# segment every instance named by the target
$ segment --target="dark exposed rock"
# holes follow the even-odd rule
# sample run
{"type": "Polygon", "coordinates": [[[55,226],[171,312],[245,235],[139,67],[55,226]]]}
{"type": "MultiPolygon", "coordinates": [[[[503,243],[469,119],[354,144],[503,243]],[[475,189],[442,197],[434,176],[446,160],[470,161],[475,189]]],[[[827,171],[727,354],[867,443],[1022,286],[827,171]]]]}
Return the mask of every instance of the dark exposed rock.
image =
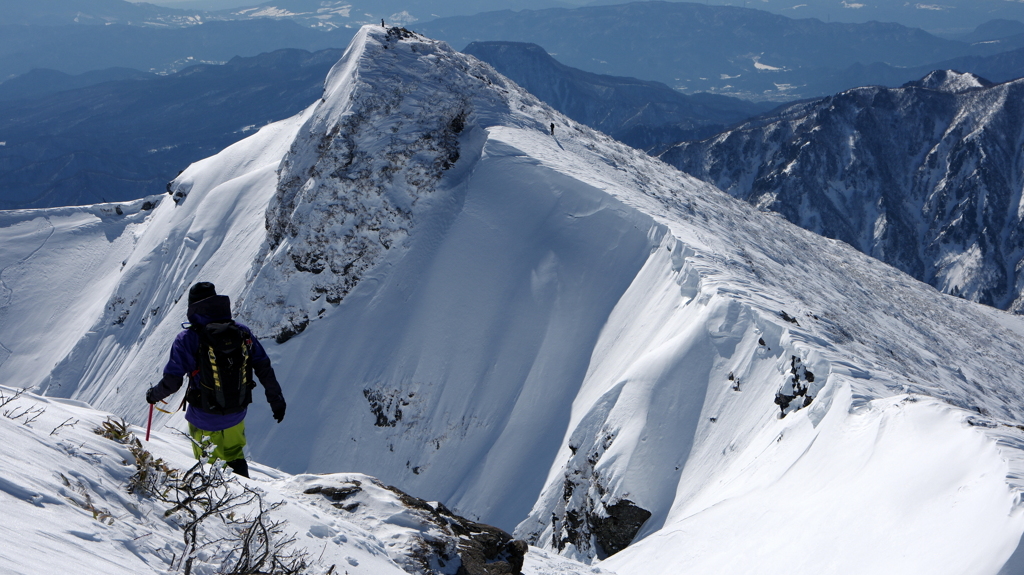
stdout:
{"type": "Polygon", "coordinates": [[[283,328],[274,338],[276,343],[280,344],[284,343],[296,335],[305,330],[309,323],[308,316],[300,321],[283,328]]]}
{"type": "Polygon", "coordinates": [[[607,517],[595,517],[591,518],[592,532],[600,546],[607,556],[613,555],[626,548],[632,541],[642,526],[651,516],[651,512],[637,506],[627,499],[623,499],[613,505],[606,507],[607,517]]]}
{"type": "Polygon", "coordinates": [[[352,485],[340,487],[326,487],[316,486],[305,491],[304,494],[321,494],[325,497],[333,502],[340,502],[361,491],[361,486],[357,482],[352,485]]]}
{"type": "Polygon", "coordinates": [[[369,404],[371,411],[376,419],[374,425],[378,427],[395,427],[403,417],[402,407],[410,405],[409,401],[403,396],[401,391],[397,390],[364,389],[363,393],[369,404]]]}
{"type": "Polygon", "coordinates": [[[793,411],[806,407],[812,403],[814,396],[809,384],[813,383],[815,379],[814,373],[807,369],[798,357],[791,356],[791,370],[786,381],[777,393],[774,402],[781,407],[781,418],[793,411]],[[790,406],[795,406],[792,410],[790,406]]]}
{"type": "MultiPolygon", "coordinates": [[[[603,456],[614,443],[617,436],[616,431],[604,427],[599,433],[577,432],[570,438],[569,445],[572,455],[566,465],[561,499],[552,511],[550,520],[549,543],[559,553],[572,546],[576,555],[594,558],[604,558],[620,551],[630,544],[651,514],[628,499],[611,495],[606,478],[596,469],[603,456]]],[[[543,525],[539,530],[522,534],[529,542],[539,544],[546,529],[543,525]]]]}
{"type": "MultiPolygon", "coordinates": [[[[511,535],[502,530],[492,526],[472,521],[453,513],[441,503],[433,505],[421,499],[411,496],[392,486],[386,487],[396,494],[404,505],[412,509],[418,510],[430,516],[433,522],[457,538],[454,554],[449,553],[443,542],[433,541],[426,541],[428,549],[434,550],[444,562],[450,565],[457,559],[460,563],[455,575],[516,575],[521,573],[525,555],[529,548],[525,542],[513,539],[511,535]]],[[[431,559],[437,559],[425,554],[419,558],[425,571],[430,572],[431,559]]]]}
{"type": "MultiPolygon", "coordinates": [[[[402,512],[404,525],[413,531],[411,542],[388,553],[410,575],[520,575],[529,546],[526,542],[515,539],[503,530],[459,516],[439,502],[431,502],[412,496],[393,486],[388,486],[373,478],[340,480],[327,475],[322,484],[309,486],[302,492],[316,499],[323,496],[328,506],[353,514],[345,517],[349,521],[378,523],[381,519],[375,515],[373,502],[395,498],[400,506],[406,508],[402,512]],[[367,503],[371,511],[359,512],[363,503],[367,503]]],[[[388,505],[395,505],[395,501],[388,501],[388,505]]]]}
{"type": "Polygon", "coordinates": [[[403,27],[390,27],[387,32],[387,38],[392,41],[402,39],[410,39],[418,37],[416,33],[403,27]]]}

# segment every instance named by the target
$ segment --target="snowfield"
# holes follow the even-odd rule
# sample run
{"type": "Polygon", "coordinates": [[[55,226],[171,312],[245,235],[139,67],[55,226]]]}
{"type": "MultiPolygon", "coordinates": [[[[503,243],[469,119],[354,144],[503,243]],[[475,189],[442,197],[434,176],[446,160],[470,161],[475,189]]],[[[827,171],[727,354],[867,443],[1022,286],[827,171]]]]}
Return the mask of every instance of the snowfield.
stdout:
{"type": "MultiPolygon", "coordinates": [[[[249,409],[249,447],[262,489],[289,498],[288,529],[311,533],[327,567],[351,556],[348,573],[387,573],[399,563],[372,542],[390,537],[381,515],[335,519],[291,500],[321,472],[344,482],[361,473],[531,542],[525,573],[835,573],[1024,574],[1024,559],[1013,556],[1024,530],[1023,318],[947,296],[843,244],[816,236],[559,115],[478,61],[429,39],[394,28],[364,27],[325,83],[324,97],[298,116],[271,126],[182,172],[172,184],[172,196],[123,205],[0,213],[0,376],[7,385],[33,388],[60,418],[67,397],[144,425],[143,391],[156,382],[185,313],[187,289],[196,281],[213,281],[267,346],[290,407],[284,423],[274,424],[262,397],[249,409]]],[[[80,509],[52,504],[53,515],[33,503],[35,494],[61,501],[53,472],[85,465],[43,437],[53,422],[26,426],[4,421],[3,502],[18,524],[45,531],[80,509]]],[[[178,534],[168,525],[141,552],[126,533],[89,544],[90,534],[117,528],[85,518],[45,544],[93,556],[129,555],[153,569],[166,569],[178,534]]],[[[157,416],[154,451],[187,467],[181,414],[157,416]]],[[[115,481],[127,472],[110,463],[103,504],[125,497],[115,481]]],[[[2,549],[0,559],[30,574],[30,559],[2,549]]],[[[26,547],[43,539],[16,534],[26,547]]]]}
{"type": "MultiPolygon", "coordinates": [[[[0,526],[5,545],[0,557],[2,573],[16,575],[52,572],[55,566],[73,565],[76,572],[112,574],[180,573],[187,559],[182,527],[189,517],[181,512],[166,514],[174,505],[146,492],[127,493],[127,487],[138,468],[130,446],[94,432],[116,418],[78,402],[25,394],[7,403],[18,391],[0,386],[4,417],[0,419],[0,494],[5,520],[0,526]]],[[[430,511],[410,506],[403,495],[362,474],[291,475],[258,464],[251,467],[252,480],[226,474],[223,493],[245,495],[231,510],[238,521],[258,515],[260,501],[268,511],[266,525],[281,521],[281,531],[272,539],[283,556],[304,556],[310,573],[369,573],[382,575],[429,572],[423,563],[425,542],[440,542],[456,547],[459,538],[436,522],[430,511]],[[255,492],[261,500],[250,500],[255,492]]],[[[191,573],[212,575],[237,564],[239,527],[216,517],[201,524],[198,553],[192,554],[191,573]]],[[[196,465],[187,439],[175,432],[156,433],[141,446],[173,468],[184,472],[196,465]]],[[[606,570],[585,566],[534,548],[526,557],[524,572],[551,575],[609,574],[606,570]]],[[[143,428],[128,428],[139,440],[146,436],[143,428]]]]}

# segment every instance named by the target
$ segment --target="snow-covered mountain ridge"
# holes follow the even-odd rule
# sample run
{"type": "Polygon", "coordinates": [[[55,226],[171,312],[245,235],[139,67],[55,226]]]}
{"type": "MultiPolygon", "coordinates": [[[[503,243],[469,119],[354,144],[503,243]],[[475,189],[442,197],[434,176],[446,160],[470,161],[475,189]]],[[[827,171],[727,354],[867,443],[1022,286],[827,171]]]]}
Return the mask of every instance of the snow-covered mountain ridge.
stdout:
{"type": "Polygon", "coordinates": [[[1022,149],[1024,145],[1024,80],[995,85],[969,74],[938,70],[922,80],[897,89],[874,87],[859,88],[819,100],[797,104],[767,118],[748,122],[701,142],[682,143],[662,155],[662,159],[760,207],[777,211],[794,223],[828,237],[838,238],[946,292],[1019,313],[1024,309],[1024,238],[1022,234],[1022,149]]]}
{"type": "MultiPolygon", "coordinates": [[[[295,473],[359,471],[566,555],[593,562],[622,547],[600,565],[619,573],[864,573],[997,573],[1010,559],[1024,529],[1020,501],[1024,319],[945,295],[839,242],[811,234],[559,115],[485,65],[421,35],[364,27],[326,82],[324,97],[297,117],[275,124],[184,171],[167,197],[146,214],[133,204],[112,215],[96,207],[1,213],[0,341],[8,352],[0,376],[52,396],[72,397],[142,422],[142,391],[157,378],[186,309],[181,297],[196,280],[212,281],[235,301],[237,315],[264,339],[289,402],[288,418],[278,426],[259,403],[246,419],[253,459],[295,473]]],[[[182,424],[177,415],[157,418],[159,428],[182,424]]]]}
{"type": "MultiPolygon", "coordinates": [[[[0,552],[0,566],[7,575],[34,575],[52,570],[55,559],[84,573],[178,573],[185,569],[197,574],[223,573],[233,567],[240,573],[247,561],[239,554],[245,530],[263,510],[261,525],[271,532],[269,540],[254,539],[248,565],[265,573],[285,573],[285,565],[306,564],[301,573],[372,573],[376,575],[428,574],[437,571],[482,574],[483,546],[502,536],[451,514],[442,504],[421,501],[362,474],[290,475],[257,464],[251,468],[253,479],[243,479],[207,466],[197,469],[188,443],[176,433],[154,433],[144,442],[145,429],[120,427],[120,420],[80,402],[43,398],[0,386],[3,415],[0,419],[0,500],[4,503],[5,520],[0,527],[6,545],[0,552]],[[179,507],[187,504],[187,484],[206,486],[212,515],[198,524],[195,549],[190,552],[184,536],[192,516],[179,507]],[[255,565],[264,550],[284,561],[255,565]]],[[[600,572],[533,548],[525,557],[525,572],[564,575],[600,572]]],[[[509,572],[508,567],[492,560],[490,573],[509,572]]]]}

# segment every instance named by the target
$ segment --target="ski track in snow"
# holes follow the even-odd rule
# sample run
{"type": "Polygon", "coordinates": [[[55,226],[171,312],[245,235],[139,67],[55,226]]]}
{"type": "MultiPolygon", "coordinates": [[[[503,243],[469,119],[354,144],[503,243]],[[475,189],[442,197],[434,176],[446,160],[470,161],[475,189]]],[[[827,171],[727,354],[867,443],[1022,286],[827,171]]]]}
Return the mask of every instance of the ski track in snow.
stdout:
{"type": "MultiPolygon", "coordinates": [[[[364,27],[327,80],[324,98],[294,118],[273,125],[182,172],[173,185],[176,202],[165,199],[126,235],[101,221],[88,231],[96,246],[88,262],[123,263],[120,270],[90,279],[87,302],[75,300],[74,341],[14,355],[0,370],[5,380],[70,396],[142,423],[142,392],[157,379],[186,307],[180,299],[196,279],[210,280],[233,299],[239,319],[257,327],[284,387],[290,416],[278,426],[260,396],[247,416],[251,457],[294,474],[359,471],[531,540],[545,569],[581,569],[558,554],[591,563],[603,556],[608,515],[631,504],[651,513],[629,547],[593,567],[620,573],[907,573],[998,573],[1024,533],[1024,389],[1024,319],[947,296],[842,244],[808,233],[557,114],[481,63],[432,40],[364,27]]],[[[43,308],[66,294],[50,292],[45,280],[26,273],[8,287],[15,296],[33,293],[43,308]]],[[[11,306],[0,321],[2,331],[26,324],[36,310],[11,306]]],[[[60,272],[79,270],[50,247],[37,255],[60,272]]],[[[50,317],[24,336],[40,339],[59,325],[50,317]]],[[[158,430],[183,426],[181,414],[156,417],[158,430]]]]}

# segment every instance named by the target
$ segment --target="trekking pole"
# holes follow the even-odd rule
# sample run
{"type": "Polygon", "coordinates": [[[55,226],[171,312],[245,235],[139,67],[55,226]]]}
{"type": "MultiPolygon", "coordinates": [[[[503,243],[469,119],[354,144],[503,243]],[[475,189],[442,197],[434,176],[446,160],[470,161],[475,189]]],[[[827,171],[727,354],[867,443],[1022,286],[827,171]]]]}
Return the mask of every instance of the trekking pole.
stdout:
{"type": "Polygon", "coordinates": [[[150,439],[150,434],[153,416],[154,404],[150,404],[149,411],[147,427],[146,434],[146,439],[147,443],[150,439]]]}

